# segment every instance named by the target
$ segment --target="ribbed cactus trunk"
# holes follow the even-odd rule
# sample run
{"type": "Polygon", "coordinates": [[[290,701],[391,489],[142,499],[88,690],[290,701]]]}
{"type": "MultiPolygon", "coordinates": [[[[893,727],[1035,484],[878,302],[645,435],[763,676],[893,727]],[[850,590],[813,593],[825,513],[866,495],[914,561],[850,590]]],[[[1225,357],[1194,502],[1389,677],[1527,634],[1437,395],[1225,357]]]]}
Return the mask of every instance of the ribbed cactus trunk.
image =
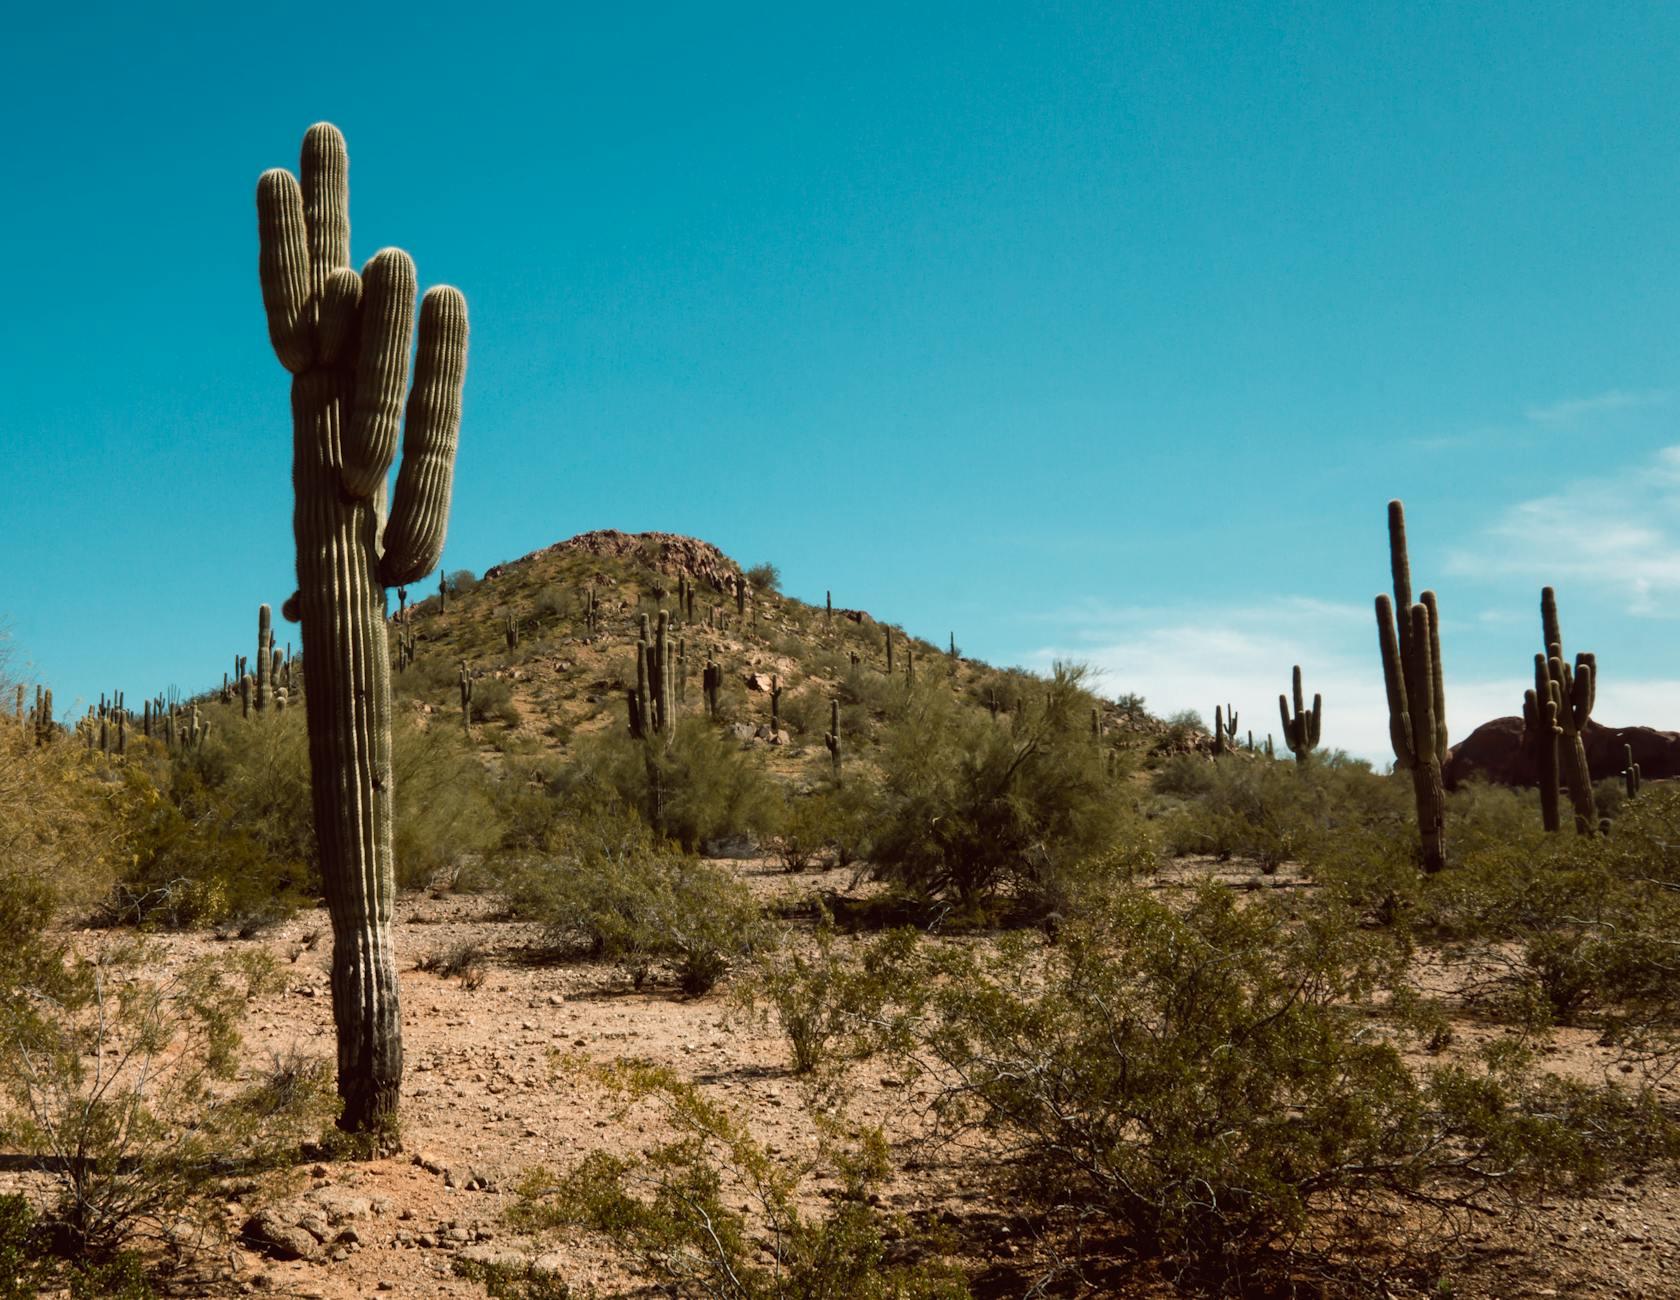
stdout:
{"type": "Polygon", "coordinates": [[[1389,527],[1394,599],[1379,594],[1375,606],[1390,718],[1390,730],[1397,766],[1410,771],[1413,781],[1423,869],[1435,873],[1445,865],[1443,764],[1447,748],[1443,674],[1440,656],[1438,608],[1434,591],[1425,591],[1414,604],[1402,504],[1397,500],[1389,502],[1389,527]]]}
{"type": "Polygon", "coordinates": [[[1524,743],[1534,758],[1541,806],[1543,830],[1550,833],[1560,831],[1559,744],[1561,730],[1558,724],[1559,700],[1557,685],[1551,681],[1547,655],[1537,654],[1535,658],[1535,687],[1524,693],[1524,743]]]}
{"type": "Polygon", "coordinates": [[[257,675],[255,704],[259,711],[265,711],[273,700],[273,666],[272,655],[273,639],[271,619],[271,606],[262,603],[259,607],[259,622],[256,664],[257,675]]]}
{"type": "Polygon", "coordinates": [[[349,268],[347,156],[337,128],[318,123],[304,137],[300,183],[283,169],[265,173],[258,186],[262,289],[272,343],[292,378],[294,518],[299,614],[310,682],[305,697],[315,824],[333,933],[332,984],[343,1129],[376,1130],[397,1108],[403,1060],[392,916],[394,897],[390,675],[385,625],[387,588],[416,581],[437,565],[446,526],[465,366],[466,312],[460,293],[444,287],[429,291],[422,305],[416,371],[405,420],[398,419],[407,380],[415,287],[413,264],[401,250],[382,249],[357,274],[349,268]],[[400,423],[405,443],[394,503],[386,519],[387,476],[394,460],[400,423]]]}

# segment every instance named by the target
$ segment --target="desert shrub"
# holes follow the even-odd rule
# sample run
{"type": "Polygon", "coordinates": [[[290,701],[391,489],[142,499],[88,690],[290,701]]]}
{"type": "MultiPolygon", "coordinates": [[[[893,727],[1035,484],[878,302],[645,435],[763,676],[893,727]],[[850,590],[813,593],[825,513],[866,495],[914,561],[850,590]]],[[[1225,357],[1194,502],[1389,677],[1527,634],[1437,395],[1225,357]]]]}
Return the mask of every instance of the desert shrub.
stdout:
{"type": "Polygon", "coordinates": [[[636,1158],[598,1150],[564,1175],[533,1168],[520,1181],[510,1219],[528,1231],[578,1225],[608,1236],[644,1280],[675,1295],[716,1297],[720,1300],[956,1300],[969,1294],[957,1273],[935,1260],[915,1259],[928,1245],[914,1240],[905,1221],[877,1210],[871,1191],[888,1173],[886,1143],[875,1130],[847,1142],[829,1125],[818,1159],[805,1167],[768,1153],[739,1118],[666,1070],[624,1062],[590,1074],[629,1103],[653,1101],[675,1137],[636,1158]],[[806,1210],[798,1194],[802,1180],[820,1171],[838,1179],[841,1187],[820,1211],[806,1210]]]}
{"type": "Polygon", "coordinates": [[[473,695],[469,707],[472,720],[476,723],[499,722],[509,727],[517,726],[522,716],[514,697],[512,685],[503,679],[485,676],[476,678],[473,683],[473,695]]]}
{"type": "MultiPolygon", "coordinates": [[[[229,709],[206,741],[173,757],[159,789],[147,768],[132,764],[125,772],[121,803],[131,863],[104,909],[113,922],[173,927],[230,922],[242,930],[280,919],[317,894],[321,887],[309,776],[307,736],[303,711],[291,709],[245,720],[229,709]]],[[[494,798],[482,765],[450,726],[428,726],[412,714],[399,713],[393,722],[394,838],[399,884],[412,888],[495,844],[502,833],[494,798]]]]}
{"type": "Polygon", "coordinates": [[[1479,1196],[1591,1184],[1622,1165],[1674,1154],[1674,1130],[1645,1094],[1584,1088],[1534,1074],[1521,1054],[1498,1048],[1487,1058],[1413,1070],[1393,1033],[1374,1033],[1356,1007],[1398,976],[1399,949],[1361,930],[1343,909],[1325,906],[1293,919],[1281,905],[1238,898],[1210,883],[1181,911],[1141,894],[1118,894],[1102,911],[1068,926],[1048,948],[1012,935],[996,953],[944,948],[936,954],[938,976],[904,973],[901,986],[931,988],[925,1036],[913,1058],[931,1065],[939,1092],[935,1110],[951,1128],[983,1131],[1026,1199],[1054,1217],[1105,1216],[1142,1253],[1170,1258],[1208,1284],[1236,1289],[1256,1283],[1289,1254],[1333,1254],[1359,1236],[1366,1213],[1408,1198],[1422,1208],[1474,1204],[1479,1196]],[[1339,1210],[1340,1238],[1315,1211],[1332,1204],[1339,1210]]]}
{"type": "Polygon", "coordinates": [[[781,579],[779,569],[774,563],[765,562],[753,566],[745,571],[746,580],[755,591],[763,593],[779,593],[781,579]]]}
{"type": "Polygon", "coordinates": [[[841,832],[836,790],[821,789],[816,791],[801,793],[790,790],[784,796],[785,802],[776,823],[772,844],[784,868],[790,872],[807,870],[821,853],[833,846],[841,832]]]}
{"type": "Polygon", "coordinates": [[[870,1055],[887,1042],[908,1044],[905,1022],[892,1014],[897,1003],[898,979],[906,958],[919,939],[914,929],[895,930],[870,941],[842,938],[825,915],[807,943],[792,933],[757,957],[751,977],[740,986],[737,1003],[751,1016],[772,1015],[788,1040],[794,1073],[807,1076],[870,1055]]]}
{"type": "Polygon", "coordinates": [[[583,815],[574,825],[568,841],[556,844],[551,860],[516,867],[507,878],[508,901],[516,914],[542,923],[547,947],[558,955],[578,954],[621,962],[639,988],[657,960],[673,961],[679,986],[691,995],[709,991],[737,959],[751,954],[762,941],[764,929],[760,912],[744,885],[716,866],[665,850],[633,812],[608,807],[583,815]]]}
{"type": "Polygon", "coordinates": [[[456,727],[447,724],[427,725],[416,717],[399,715],[393,726],[393,776],[395,781],[394,848],[399,888],[420,888],[444,877],[458,881],[463,866],[481,859],[501,842],[506,827],[491,777],[456,727]]]}
{"type": "Polygon", "coordinates": [[[217,1180],[233,1168],[267,1161],[325,1120],[331,1103],[324,1072],[281,1089],[272,1076],[231,1095],[240,1020],[248,1000],[272,979],[272,965],[253,954],[194,963],[161,976],[155,953],[137,939],[107,943],[77,961],[61,946],[19,935],[0,970],[0,1135],[51,1177],[37,1213],[55,1255],[103,1263],[142,1243],[162,1244],[176,1255],[217,1234],[224,1220],[217,1180]]]}
{"type": "Polygon", "coordinates": [[[480,945],[472,941],[463,941],[422,957],[416,964],[416,970],[436,974],[445,978],[458,978],[463,988],[475,989],[483,983],[486,965],[486,955],[480,945]]]}
{"type": "Polygon", "coordinates": [[[1058,664],[1051,679],[1038,681],[1006,724],[960,706],[943,687],[917,688],[905,720],[889,729],[882,748],[883,805],[871,852],[877,875],[924,898],[942,898],[972,910],[1007,888],[1030,907],[1039,907],[1042,882],[1108,850],[1120,833],[1124,810],[1088,732],[1088,699],[1081,669],[1058,664]]]}
{"type": "Polygon", "coordinates": [[[554,786],[555,795],[569,806],[622,805],[640,810],[652,828],[694,853],[706,841],[737,835],[757,835],[774,825],[780,798],[759,757],[717,731],[701,718],[680,719],[671,744],[637,742],[618,729],[582,740],[575,746],[575,762],[560,772],[554,786]]]}
{"type": "Polygon", "coordinates": [[[1334,751],[1305,764],[1259,761],[1237,755],[1215,760],[1192,754],[1174,755],[1163,763],[1154,776],[1154,789],[1161,798],[1156,809],[1168,850],[1176,854],[1196,853],[1253,860],[1268,872],[1291,858],[1313,862],[1325,847],[1338,845],[1342,836],[1357,828],[1390,827],[1402,833],[1410,813],[1402,799],[1411,796],[1389,777],[1378,776],[1363,762],[1334,751]]]}
{"type": "Polygon", "coordinates": [[[473,590],[478,584],[478,579],[470,569],[458,569],[448,574],[445,580],[450,594],[457,595],[463,595],[473,590]]]}
{"type": "MultiPolygon", "coordinates": [[[[124,836],[122,787],[88,779],[91,762],[70,743],[37,747],[8,719],[0,723],[0,872],[10,879],[38,881],[65,905],[80,907],[92,904],[106,892],[129,851],[124,836]]],[[[9,685],[0,674],[0,689],[9,685]]]]}

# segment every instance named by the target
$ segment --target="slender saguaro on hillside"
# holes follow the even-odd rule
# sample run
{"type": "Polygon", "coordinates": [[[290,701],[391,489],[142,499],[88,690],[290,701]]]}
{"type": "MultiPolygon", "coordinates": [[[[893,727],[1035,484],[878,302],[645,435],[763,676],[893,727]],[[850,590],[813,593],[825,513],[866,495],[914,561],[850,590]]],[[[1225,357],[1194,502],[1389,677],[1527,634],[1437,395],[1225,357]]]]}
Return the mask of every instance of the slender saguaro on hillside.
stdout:
{"type": "Polygon", "coordinates": [[[259,711],[266,710],[272,701],[274,684],[272,666],[273,637],[271,607],[263,603],[259,608],[259,621],[256,663],[256,706],[259,711]]]}
{"type": "MultiPolygon", "coordinates": [[[[1315,694],[1310,712],[1305,709],[1303,679],[1301,667],[1295,664],[1292,675],[1293,715],[1290,709],[1290,699],[1281,694],[1279,698],[1281,719],[1286,745],[1294,754],[1298,767],[1306,765],[1320,742],[1322,717],[1322,695],[1315,694]]],[[[1251,733],[1249,747],[1253,748],[1251,733]]]]}
{"type": "Polygon", "coordinates": [[[391,929],[394,894],[390,674],[385,624],[386,588],[414,583],[435,569],[444,542],[458,436],[467,344],[467,305],[458,290],[441,286],[428,290],[421,304],[413,385],[407,381],[417,279],[411,259],[398,248],[381,249],[357,272],[350,267],[347,152],[338,129],[320,122],[304,137],[299,178],[280,168],[263,173],[257,188],[261,288],[271,342],[292,379],[294,523],[298,585],[295,601],[308,669],[307,712],[314,818],[334,936],[332,984],[343,1129],[373,1129],[398,1106],[402,1061],[398,984],[391,929]],[[387,503],[387,480],[401,431],[403,448],[394,497],[387,503]]]}
{"type": "Polygon", "coordinates": [[[1598,831],[1599,821],[1583,737],[1596,697],[1597,670],[1595,654],[1579,652],[1572,667],[1564,657],[1555,593],[1550,586],[1543,588],[1541,604],[1548,673],[1557,707],[1559,766],[1573,806],[1577,833],[1590,835],[1598,831]]]}
{"type": "Polygon", "coordinates": [[[1445,866],[1443,764],[1448,746],[1439,635],[1439,616],[1435,592],[1426,590],[1414,604],[1402,502],[1390,501],[1388,515],[1394,597],[1376,596],[1375,609],[1390,718],[1391,739],[1398,767],[1412,772],[1424,870],[1434,872],[1445,866]]]}

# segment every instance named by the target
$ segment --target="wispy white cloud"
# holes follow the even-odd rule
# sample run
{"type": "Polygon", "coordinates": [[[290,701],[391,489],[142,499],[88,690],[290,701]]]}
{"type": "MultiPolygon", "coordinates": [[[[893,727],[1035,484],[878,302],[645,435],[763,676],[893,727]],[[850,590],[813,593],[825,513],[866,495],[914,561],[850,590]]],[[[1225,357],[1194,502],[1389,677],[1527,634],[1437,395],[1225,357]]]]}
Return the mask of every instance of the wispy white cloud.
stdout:
{"type": "Polygon", "coordinates": [[[1507,576],[1537,576],[1555,585],[1576,580],[1612,594],[1634,615],[1674,616],[1680,608],[1680,470],[1680,445],[1662,449],[1649,462],[1613,475],[1577,481],[1555,494],[1518,503],[1506,509],[1470,548],[1460,548],[1447,556],[1450,572],[1483,579],[1507,576]]]}
{"type": "MultiPolygon", "coordinates": [[[[1384,769],[1393,760],[1372,609],[1290,596],[1235,608],[1202,606],[1169,608],[1082,606],[1076,618],[1060,615],[1056,622],[1083,630],[1028,657],[1030,666],[1045,669],[1056,659],[1082,661],[1098,672],[1097,689],[1110,696],[1138,692],[1158,716],[1192,708],[1209,720],[1216,703],[1236,706],[1241,730],[1281,736],[1277,698],[1289,689],[1292,665],[1301,664],[1306,692],[1324,694],[1324,744],[1369,760],[1384,769]]],[[[1453,674],[1449,655],[1447,678],[1449,732],[1455,744],[1485,720],[1519,713],[1526,679],[1478,678],[1453,674]]],[[[1680,680],[1620,681],[1605,683],[1595,715],[1608,725],[1673,725],[1680,720],[1680,680]]],[[[1443,635],[1450,643],[1455,629],[1449,622],[1443,635]]]]}
{"type": "Polygon", "coordinates": [[[1526,418],[1534,423],[1551,424],[1571,423],[1586,417],[1613,411],[1650,407],[1665,403],[1671,395],[1669,389],[1629,390],[1613,389],[1596,395],[1559,400],[1548,404],[1532,406],[1525,411],[1526,418]]]}

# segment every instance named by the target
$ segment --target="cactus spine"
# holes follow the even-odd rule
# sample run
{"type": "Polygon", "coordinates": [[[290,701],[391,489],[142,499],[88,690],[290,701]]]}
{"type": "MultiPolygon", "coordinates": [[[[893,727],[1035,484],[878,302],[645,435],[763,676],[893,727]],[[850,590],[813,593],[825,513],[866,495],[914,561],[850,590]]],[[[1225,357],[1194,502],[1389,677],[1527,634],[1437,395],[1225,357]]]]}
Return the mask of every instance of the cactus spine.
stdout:
{"type": "MultiPolygon", "coordinates": [[[[1302,671],[1300,665],[1294,665],[1292,675],[1293,715],[1290,709],[1290,700],[1283,695],[1279,696],[1280,712],[1286,745],[1294,755],[1298,766],[1306,765],[1320,742],[1322,717],[1322,695],[1315,694],[1310,712],[1305,709],[1302,671]]],[[[1250,735],[1250,749],[1254,748],[1250,735]]]]}
{"type": "Polygon", "coordinates": [[[1375,609],[1390,718],[1390,731],[1397,767],[1412,772],[1423,868],[1430,873],[1445,866],[1443,764],[1447,748],[1443,677],[1440,654],[1438,607],[1434,591],[1425,591],[1414,604],[1402,502],[1389,502],[1388,517],[1394,597],[1376,596],[1375,609]]]}
{"type": "Polygon", "coordinates": [[[1558,744],[1561,774],[1573,805],[1577,833],[1593,835],[1599,823],[1582,733],[1586,728],[1596,697],[1596,656],[1588,651],[1577,654],[1573,667],[1564,657],[1555,593],[1550,586],[1542,588],[1541,604],[1549,680],[1555,689],[1560,736],[1558,744]]]}
{"type": "Polygon", "coordinates": [[[413,385],[407,381],[416,289],[413,263],[400,249],[381,249],[357,273],[349,267],[348,158],[338,129],[322,122],[310,128],[303,142],[299,180],[282,168],[263,173],[257,188],[261,288],[271,341],[291,380],[298,591],[295,601],[311,680],[305,696],[315,825],[333,930],[332,985],[343,1129],[377,1129],[398,1104],[402,1067],[398,986],[391,927],[394,894],[389,651],[384,632],[387,588],[416,582],[434,569],[442,551],[454,468],[467,344],[466,303],[457,290],[430,289],[421,304],[413,385]],[[393,496],[387,498],[387,480],[401,431],[404,450],[393,496]]]}

